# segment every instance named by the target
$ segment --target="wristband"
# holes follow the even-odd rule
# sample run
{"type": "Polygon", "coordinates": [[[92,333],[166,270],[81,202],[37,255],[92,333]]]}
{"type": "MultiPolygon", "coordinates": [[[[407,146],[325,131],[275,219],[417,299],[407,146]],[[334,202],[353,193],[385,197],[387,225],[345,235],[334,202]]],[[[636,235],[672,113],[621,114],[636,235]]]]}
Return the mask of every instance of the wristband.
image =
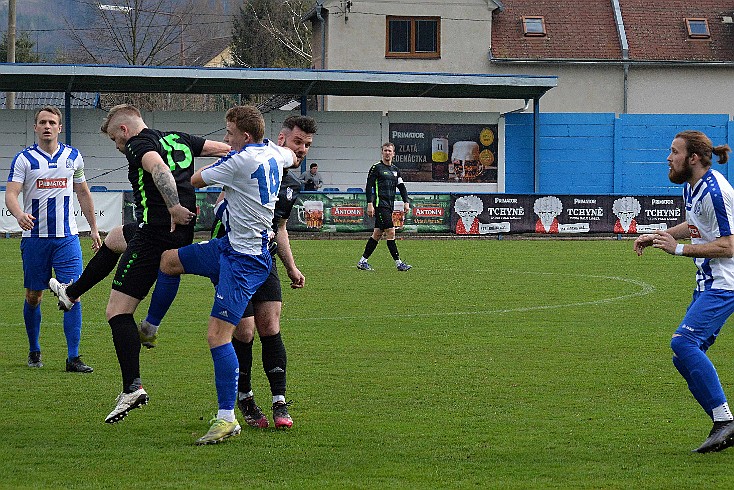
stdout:
{"type": "Polygon", "coordinates": [[[683,256],[683,254],[684,244],[678,244],[675,249],[675,250],[674,254],[678,256],[683,256]]]}

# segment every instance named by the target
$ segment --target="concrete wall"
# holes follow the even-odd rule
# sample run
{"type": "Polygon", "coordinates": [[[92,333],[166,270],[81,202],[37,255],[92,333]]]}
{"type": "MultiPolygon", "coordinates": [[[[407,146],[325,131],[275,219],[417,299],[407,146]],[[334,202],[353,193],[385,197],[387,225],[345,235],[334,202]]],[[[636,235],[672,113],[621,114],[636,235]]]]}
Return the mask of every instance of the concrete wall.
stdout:
{"type": "MultiPolygon", "coordinates": [[[[317,162],[326,187],[337,187],[344,191],[349,187],[365,187],[367,171],[381,156],[381,144],[389,139],[389,122],[434,122],[446,124],[477,123],[496,124],[498,114],[414,113],[392,113],[385,115],[379,112],[316,112],[311,115],[318,121],[318,132],[309,154],[308,163],[317,162]]],[[[108,138],[100,133],[99,128],[105,113],[100,110],[74,110],[72,114],[72,145],[81,150],[85,163],[85,172],[89,185],[105,186],[109,189],[130,189],[127,177],[127,161],[108,138]]],[[[224,113],[174,112],[143,113],[147,126],[162,130],[178,130],[220,141],[224,134],[224,113]]],[[[0,172],[6,179],[12,159],[20,151],[34,142],[33,123],[34,111],[4,110],[0,112],[0,141],[0,172]]],[[[292,112],[274,111],[266,114],[266,137],[275,140],[285,118],[292,112]]],[[[444,183],[407,183],[411,192],[416,190],[449,192],[456,190],[455,185],[444,183]]],[[[464,192],[497,192],[497,184],[462,184],[464,192]]],[[[195,163],[198,168],[214,160],[200,157],[195,163]]]]}
{"type": "MultiPolygon", "coordinates": [[[[391,112],[385,115],[379,112],[314,112],[319,128],[308,161],[318,163],[327,187],[337,187],[343,191],[350,187],[364,188],[368,168],[380,158],[380,143],[390,140],[389,123],[498,124],[498,184],[485,184],[416,182],[407,184],[410,192],[505,193],[533,193],[537,184],[539,193],[558,194],[603,194],[678,195],[681,188],[668,182],[666,159],[673,136],[682,129],[700,129],[710,136],[716,145],[726,143],[734,148],[734,123],[727,114],[625,114],[617,117],[614,113],[540,113],[540,161],[536,170],[533,163],[533,114],[515,113],[501,117],[496,113],[391,112]]],[[[112,189],[129,189],[126,161],[108,138],[98,132],[104,112],[95,110],[79,110],[72,113],[72,144],[80,149],[85,159],[86,174],[90,185],[102,185],[112,189]]],[[[33,142],[33,111],[3,110],[0,115],[0,173],[6,178],[14,155],[33,142]]],[[[180,130],[218,140],[223,138],[224,113],[167,112],[143,114],[149,125],[164,130],[180,130]]],[[[288,112],[274,111],[266,114],[267,136],[274,140],[288,112]]],[[[714,165],[731,180],[729,165],[714,165]]],[[[212,159],[197,159],[197,166],[209,163],[212,159]]]]}

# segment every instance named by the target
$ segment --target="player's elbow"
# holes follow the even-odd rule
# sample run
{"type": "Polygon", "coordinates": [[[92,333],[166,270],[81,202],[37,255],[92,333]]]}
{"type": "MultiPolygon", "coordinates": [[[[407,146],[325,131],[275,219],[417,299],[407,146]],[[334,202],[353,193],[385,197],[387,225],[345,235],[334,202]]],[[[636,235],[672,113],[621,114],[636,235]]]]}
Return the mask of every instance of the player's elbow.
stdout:
{"type": "Polygon", "coordinates": [[[191,178],[191,184],[196,188],[202,188],[206,186],[207,185],[201,177],[201,175],[197,173],[198,174],[194,174],[191,178]]]}

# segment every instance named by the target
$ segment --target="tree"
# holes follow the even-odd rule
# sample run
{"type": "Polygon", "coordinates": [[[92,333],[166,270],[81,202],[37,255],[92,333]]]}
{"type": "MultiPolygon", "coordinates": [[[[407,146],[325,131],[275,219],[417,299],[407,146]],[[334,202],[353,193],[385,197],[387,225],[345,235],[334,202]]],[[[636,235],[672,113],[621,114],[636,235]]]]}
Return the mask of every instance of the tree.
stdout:
{"type": "Polygon", "coordinates": [[[110,4],[91,4],[95,10],[93,14],[97,28],[87,29],[79,29],[67,18],[69,34],[79,49],[72,57],[77,58],[70,61],[100,64],[119,64],[160,66],[184,64],[184,50],[187,43],[186,32],[197,9],[193,8],[192,0],[183,2],[171,0],[110,0],[110,4]]]}
{"type": "MultiPolygon", "coordinates": [[[[15,62],[20,63],[37,63],[41,61],[40,56],[35,51],[35,43],[31,40],[28,32],[23,32],[16,38],[15,47],[15,62]]],[[[0,45],[0,61],[5,62],[7,61],[8,55],[7,49],[8,45],[7,33],[4,33],[0,45]]]]}
{"type": "Polygon", "coordinates": [[[300,21],[311,2],[295,0],[245,0],[234,20],[233,29],[232,53],[237,65],[246,67],[309,68],[311,63],[310,27],[300,21]]]}
{"type": "MultiPolygon", "coordinates": [[[[230,23],[222,11],[221,5],[211,6],[209,0],[101,0],[101,4],[89,2],[94,28],[76,28],[71,19],[66,20],[72,41],[79,47],[71,53],[67,52],[63,63],[124,64],[140,66],[188,65],[187,61],[195,58],[193,51],[206,40],[211,39],[218,23],[220,31],[230,33],[230,23]],[[219,21],[226,18],[224,30],[219,21]]],[[[105,108],[121,103],[131,103],[144,110],[180,110],[183,106],[190,110],[221,110],[232,105],[231,98],[198,94],[179,94],[111,93],[101,95],[101,106],[105,108]]]]}

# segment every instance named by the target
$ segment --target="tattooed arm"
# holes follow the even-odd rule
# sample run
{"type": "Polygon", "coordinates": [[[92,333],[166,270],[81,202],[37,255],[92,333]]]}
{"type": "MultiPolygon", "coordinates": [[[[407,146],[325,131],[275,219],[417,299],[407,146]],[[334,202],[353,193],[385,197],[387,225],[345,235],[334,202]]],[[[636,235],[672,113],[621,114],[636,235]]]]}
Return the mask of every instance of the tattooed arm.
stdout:
{"type": "Polygon", "coordinates": [[[189,224],[196,215],[180,204],[175,180],[169,168],[157,153],[151,151],[142,156],[141,162],[144,169],[152,175],[153,181],[160,193],[171,215],[171,231],[174,231],[176,224],[189,224]]]}

